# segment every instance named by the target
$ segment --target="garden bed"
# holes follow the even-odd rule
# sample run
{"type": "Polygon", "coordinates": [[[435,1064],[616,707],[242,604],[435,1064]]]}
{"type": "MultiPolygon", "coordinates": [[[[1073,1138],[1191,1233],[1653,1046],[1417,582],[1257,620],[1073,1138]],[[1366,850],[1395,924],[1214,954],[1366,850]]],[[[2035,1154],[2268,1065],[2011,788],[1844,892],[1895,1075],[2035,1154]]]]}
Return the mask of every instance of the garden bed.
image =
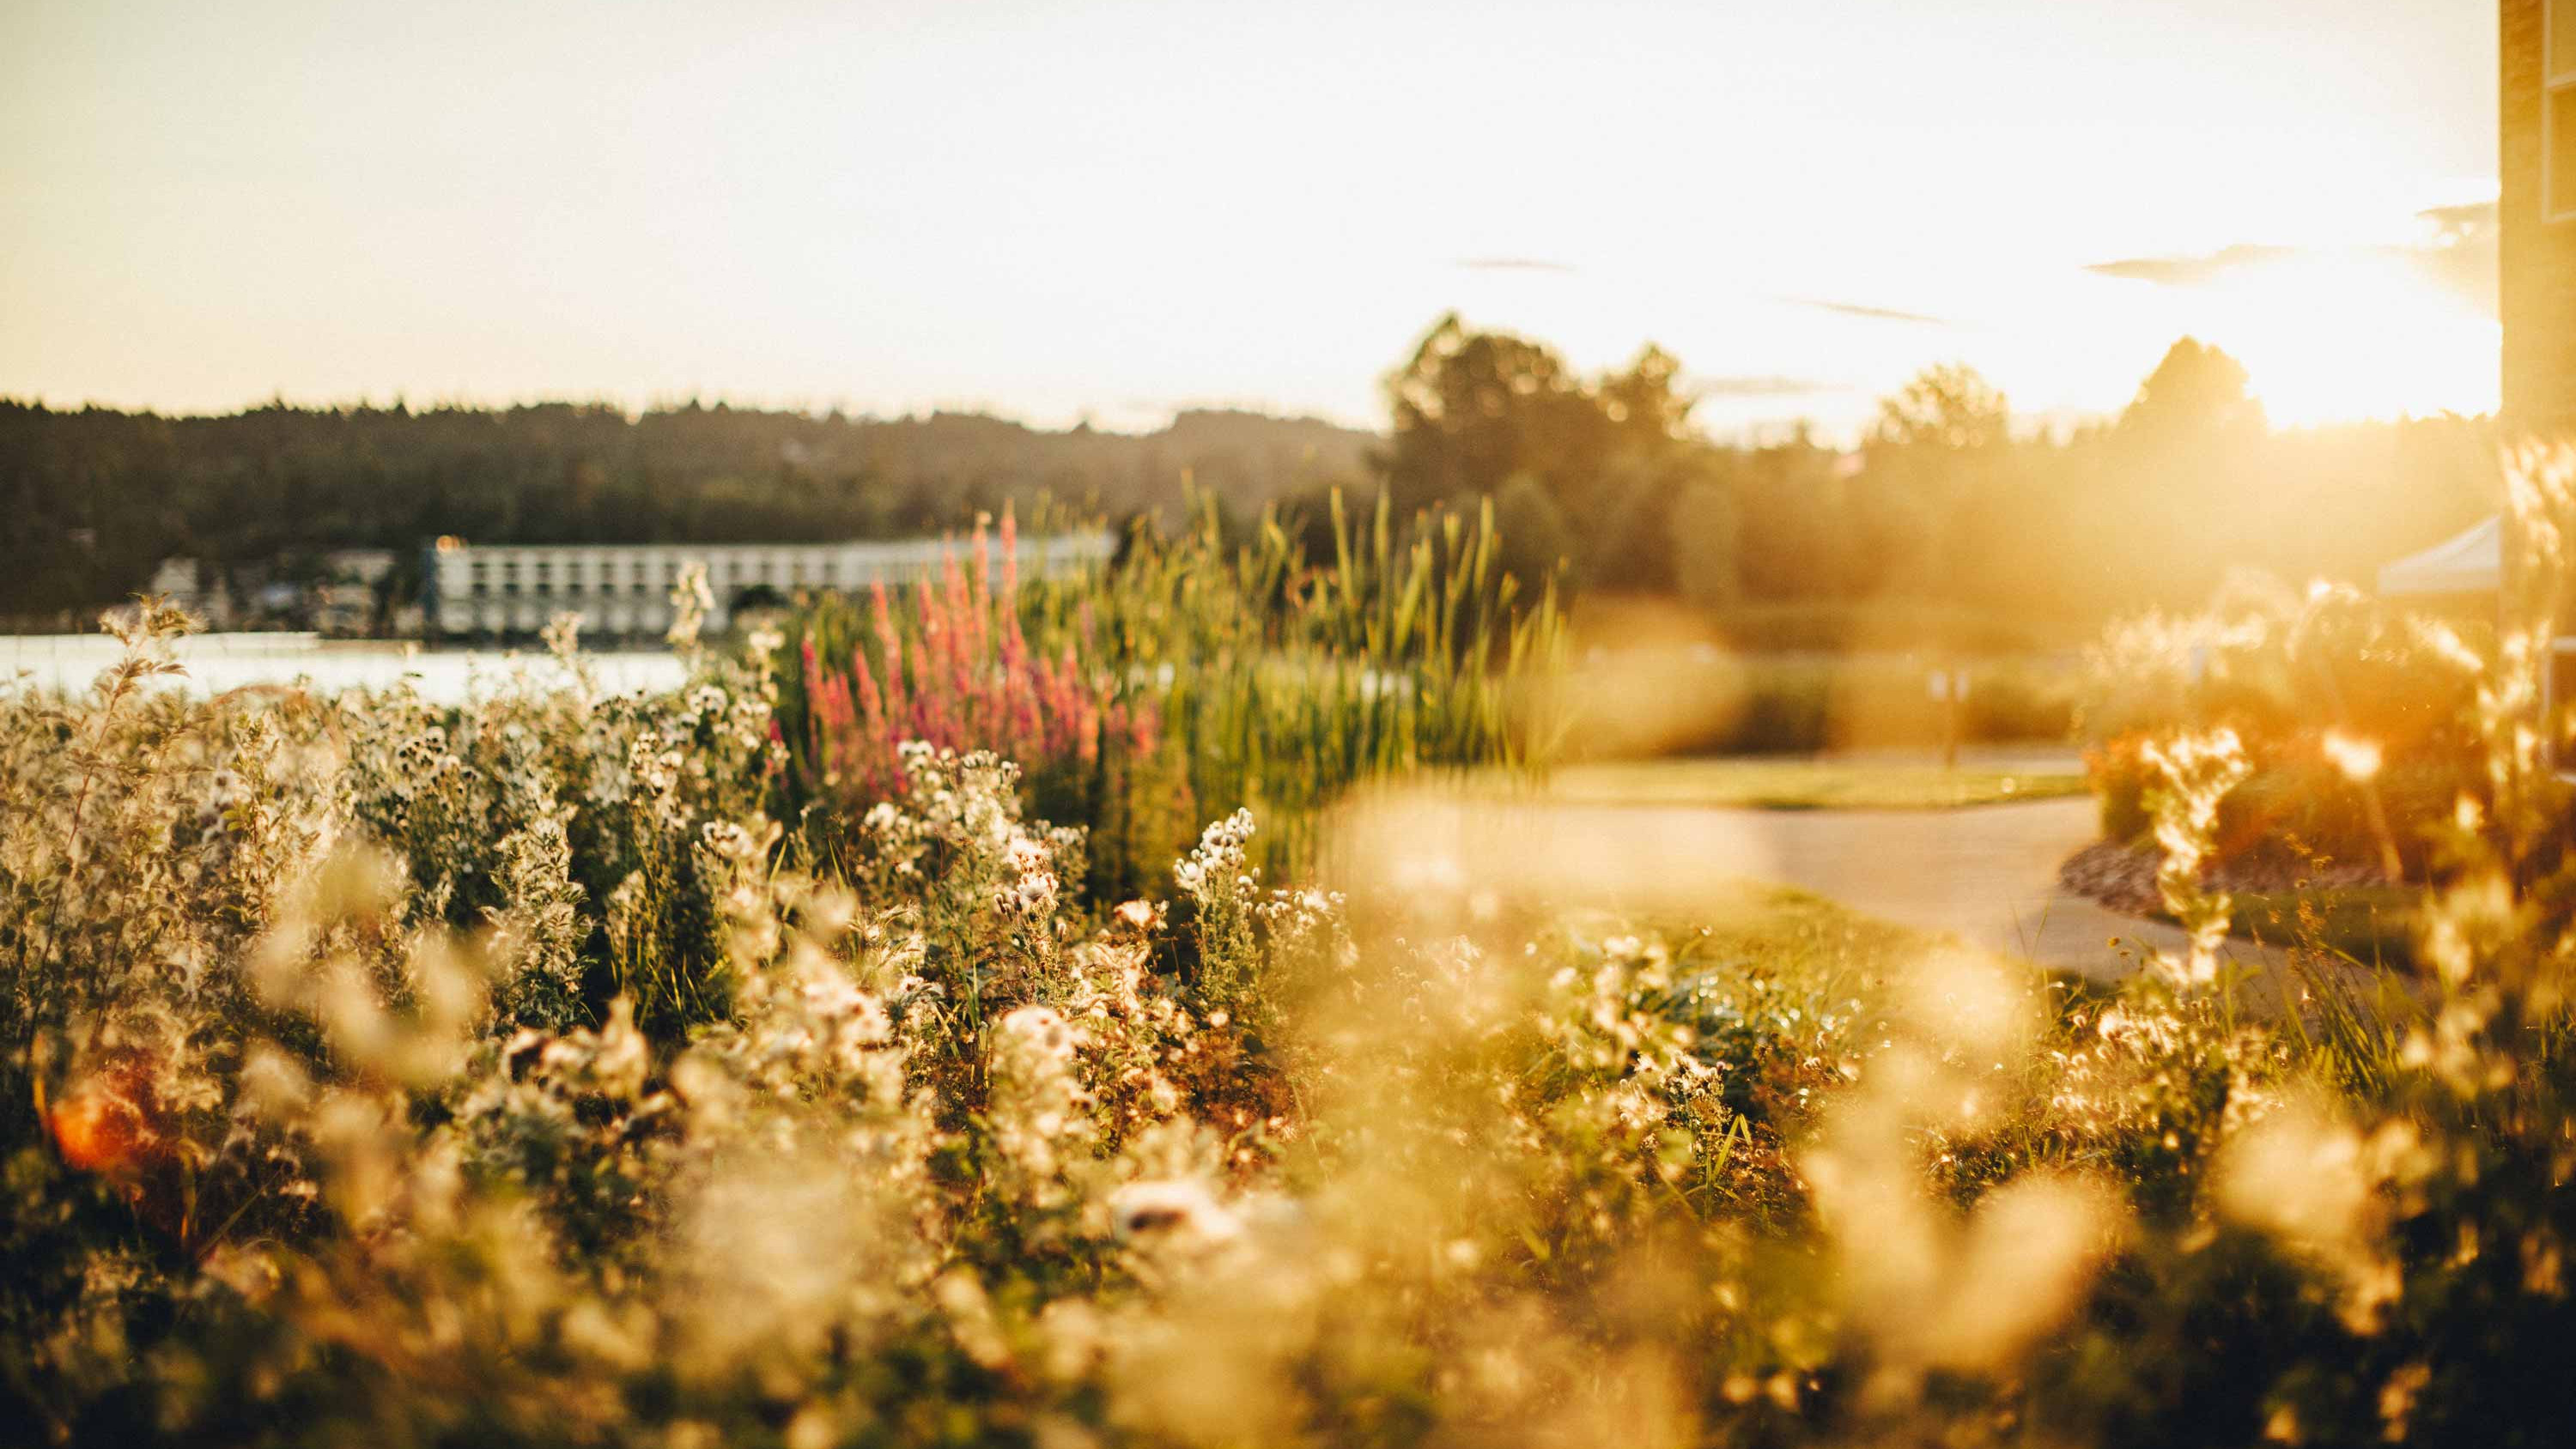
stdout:
{"type": "MultiPolygon", "coordinates": [[[[2414,933],[2421,908],[2421,891],[2386,879],[2380,871],[2363,864],[2301,860],[2282,850],[2260,850],[2212,862],[2201,877],[2205,887],[2226,892],[2232,899],[2231,935],[2275,944],[2292,943],[2333,951],[2366,965],[2412,967],[2414,933]]],[[[2117,911],[2145,919],[2173,921],[2155,882],[2161,854],[2155,844],[2099,841],[2071,854],[2058,870],[2061,887],[2117,911]]]]}

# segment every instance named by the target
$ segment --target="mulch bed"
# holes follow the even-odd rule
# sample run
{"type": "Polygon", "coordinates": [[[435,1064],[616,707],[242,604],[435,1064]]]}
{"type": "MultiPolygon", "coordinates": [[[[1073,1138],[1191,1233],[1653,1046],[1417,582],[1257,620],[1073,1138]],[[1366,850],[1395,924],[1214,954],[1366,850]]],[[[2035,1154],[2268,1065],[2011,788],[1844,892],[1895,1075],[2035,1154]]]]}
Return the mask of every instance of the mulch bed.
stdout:
{"type": "MultiPolygon", "coordinates": [[[[2165,912],[2155,877],[2162,856],[2153,844],[2122,844],[2104,841],[2081,848],[2062,863],[2058,874],[2061,887],[2118,911],[2142,917],[2160,917],[2165,912]]],[[[2202,875],[2204,886],[2239,893],[2278,893],[2301,889],[2339,889],[2383,884],[2385,878],[2377,868],[2359,863],[2319,862],[2302,859],[2283,848],[2260,848],[2207,864],[2202,875]]]]}

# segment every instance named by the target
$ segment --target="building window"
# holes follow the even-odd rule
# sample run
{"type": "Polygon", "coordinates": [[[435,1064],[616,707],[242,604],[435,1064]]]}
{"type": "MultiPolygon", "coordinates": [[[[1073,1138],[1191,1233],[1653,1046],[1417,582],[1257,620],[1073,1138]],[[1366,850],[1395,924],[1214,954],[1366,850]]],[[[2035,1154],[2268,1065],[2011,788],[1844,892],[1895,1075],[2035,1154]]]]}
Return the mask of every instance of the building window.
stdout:
{"type": "Polygon", "coordinates": [[[2544,9],[2543,80],[2543,216],[2548,221],[2576,220],[2576,0],[2547,0],[2544,9]]]}
{"type": "Polygon", "coordinates": [[[2576,219],[2576,83],[2552,85],[2546,93],[2545,131],[2547,152],[2544,166],[2547,179],[2546,216],[2552,222],[2576,219]]]}

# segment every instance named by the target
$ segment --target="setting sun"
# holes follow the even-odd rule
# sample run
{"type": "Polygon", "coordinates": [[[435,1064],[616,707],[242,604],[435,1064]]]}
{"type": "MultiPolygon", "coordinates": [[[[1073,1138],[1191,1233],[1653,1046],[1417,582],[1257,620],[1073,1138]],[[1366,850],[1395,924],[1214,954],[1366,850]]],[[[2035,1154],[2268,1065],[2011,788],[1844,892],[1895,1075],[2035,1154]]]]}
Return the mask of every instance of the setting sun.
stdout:
{"type": "Polygon", "coordinates": [[[2256,392],[2276,422],[2292,426],[2448,412],[2470,415],[2491,412],[2497,404],[2496,353],[2501,331],[2492,316],[2425,277],[2415,265],[2396,257],[2358,252],[2287,259],[2253,268],[2212,288],[2205,336],[2237,352],[2252,373],[2256,392]]]}

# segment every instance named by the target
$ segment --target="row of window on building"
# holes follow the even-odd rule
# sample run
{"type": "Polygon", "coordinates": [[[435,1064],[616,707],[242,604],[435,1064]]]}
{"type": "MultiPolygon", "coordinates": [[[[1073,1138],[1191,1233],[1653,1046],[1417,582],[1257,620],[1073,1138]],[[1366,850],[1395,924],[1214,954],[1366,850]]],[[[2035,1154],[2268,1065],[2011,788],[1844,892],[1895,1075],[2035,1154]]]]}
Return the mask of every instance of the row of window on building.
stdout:
{"type": "MultiPolygon", "coordinates": [[[[793,544],[698,547],[684,545],[474,546],[452,538],[438,541],[428,559],[433,607],[443,632],[518,629],[549,607],[598,613],[591,623],[614,628],[659,626],[667,597],[691,564],[704,567],[718,624],[747,591],[764,588],[782,595],[801,589],[857,590],[878,584],[897,586],[935,577],[951,560],[964,563],[965,546],[942,540],[815,545],[793,544]]],[[[1025,578],[1061,573],[1104,564],[1114,551],[1115,537],[1105,531],[1019,539],[1018,569],[1025,578]]]]}
{"type": "MultiPolygon", "coordinates": [[[[645,595],[666,592],[677,585],[686,560],[572,559],[560,561],[542,558],[531,560],[476,559],[470,563],[462,591],[472,597],[558,591],[645,595]]],[[[850,586],[827,563],[790,560],[733,558],[706,562],[710,587],[742,587],[757,583],[781,588],[850,586]]],[[[442,592],[460,592],[443,575],[442,592]]]]}

